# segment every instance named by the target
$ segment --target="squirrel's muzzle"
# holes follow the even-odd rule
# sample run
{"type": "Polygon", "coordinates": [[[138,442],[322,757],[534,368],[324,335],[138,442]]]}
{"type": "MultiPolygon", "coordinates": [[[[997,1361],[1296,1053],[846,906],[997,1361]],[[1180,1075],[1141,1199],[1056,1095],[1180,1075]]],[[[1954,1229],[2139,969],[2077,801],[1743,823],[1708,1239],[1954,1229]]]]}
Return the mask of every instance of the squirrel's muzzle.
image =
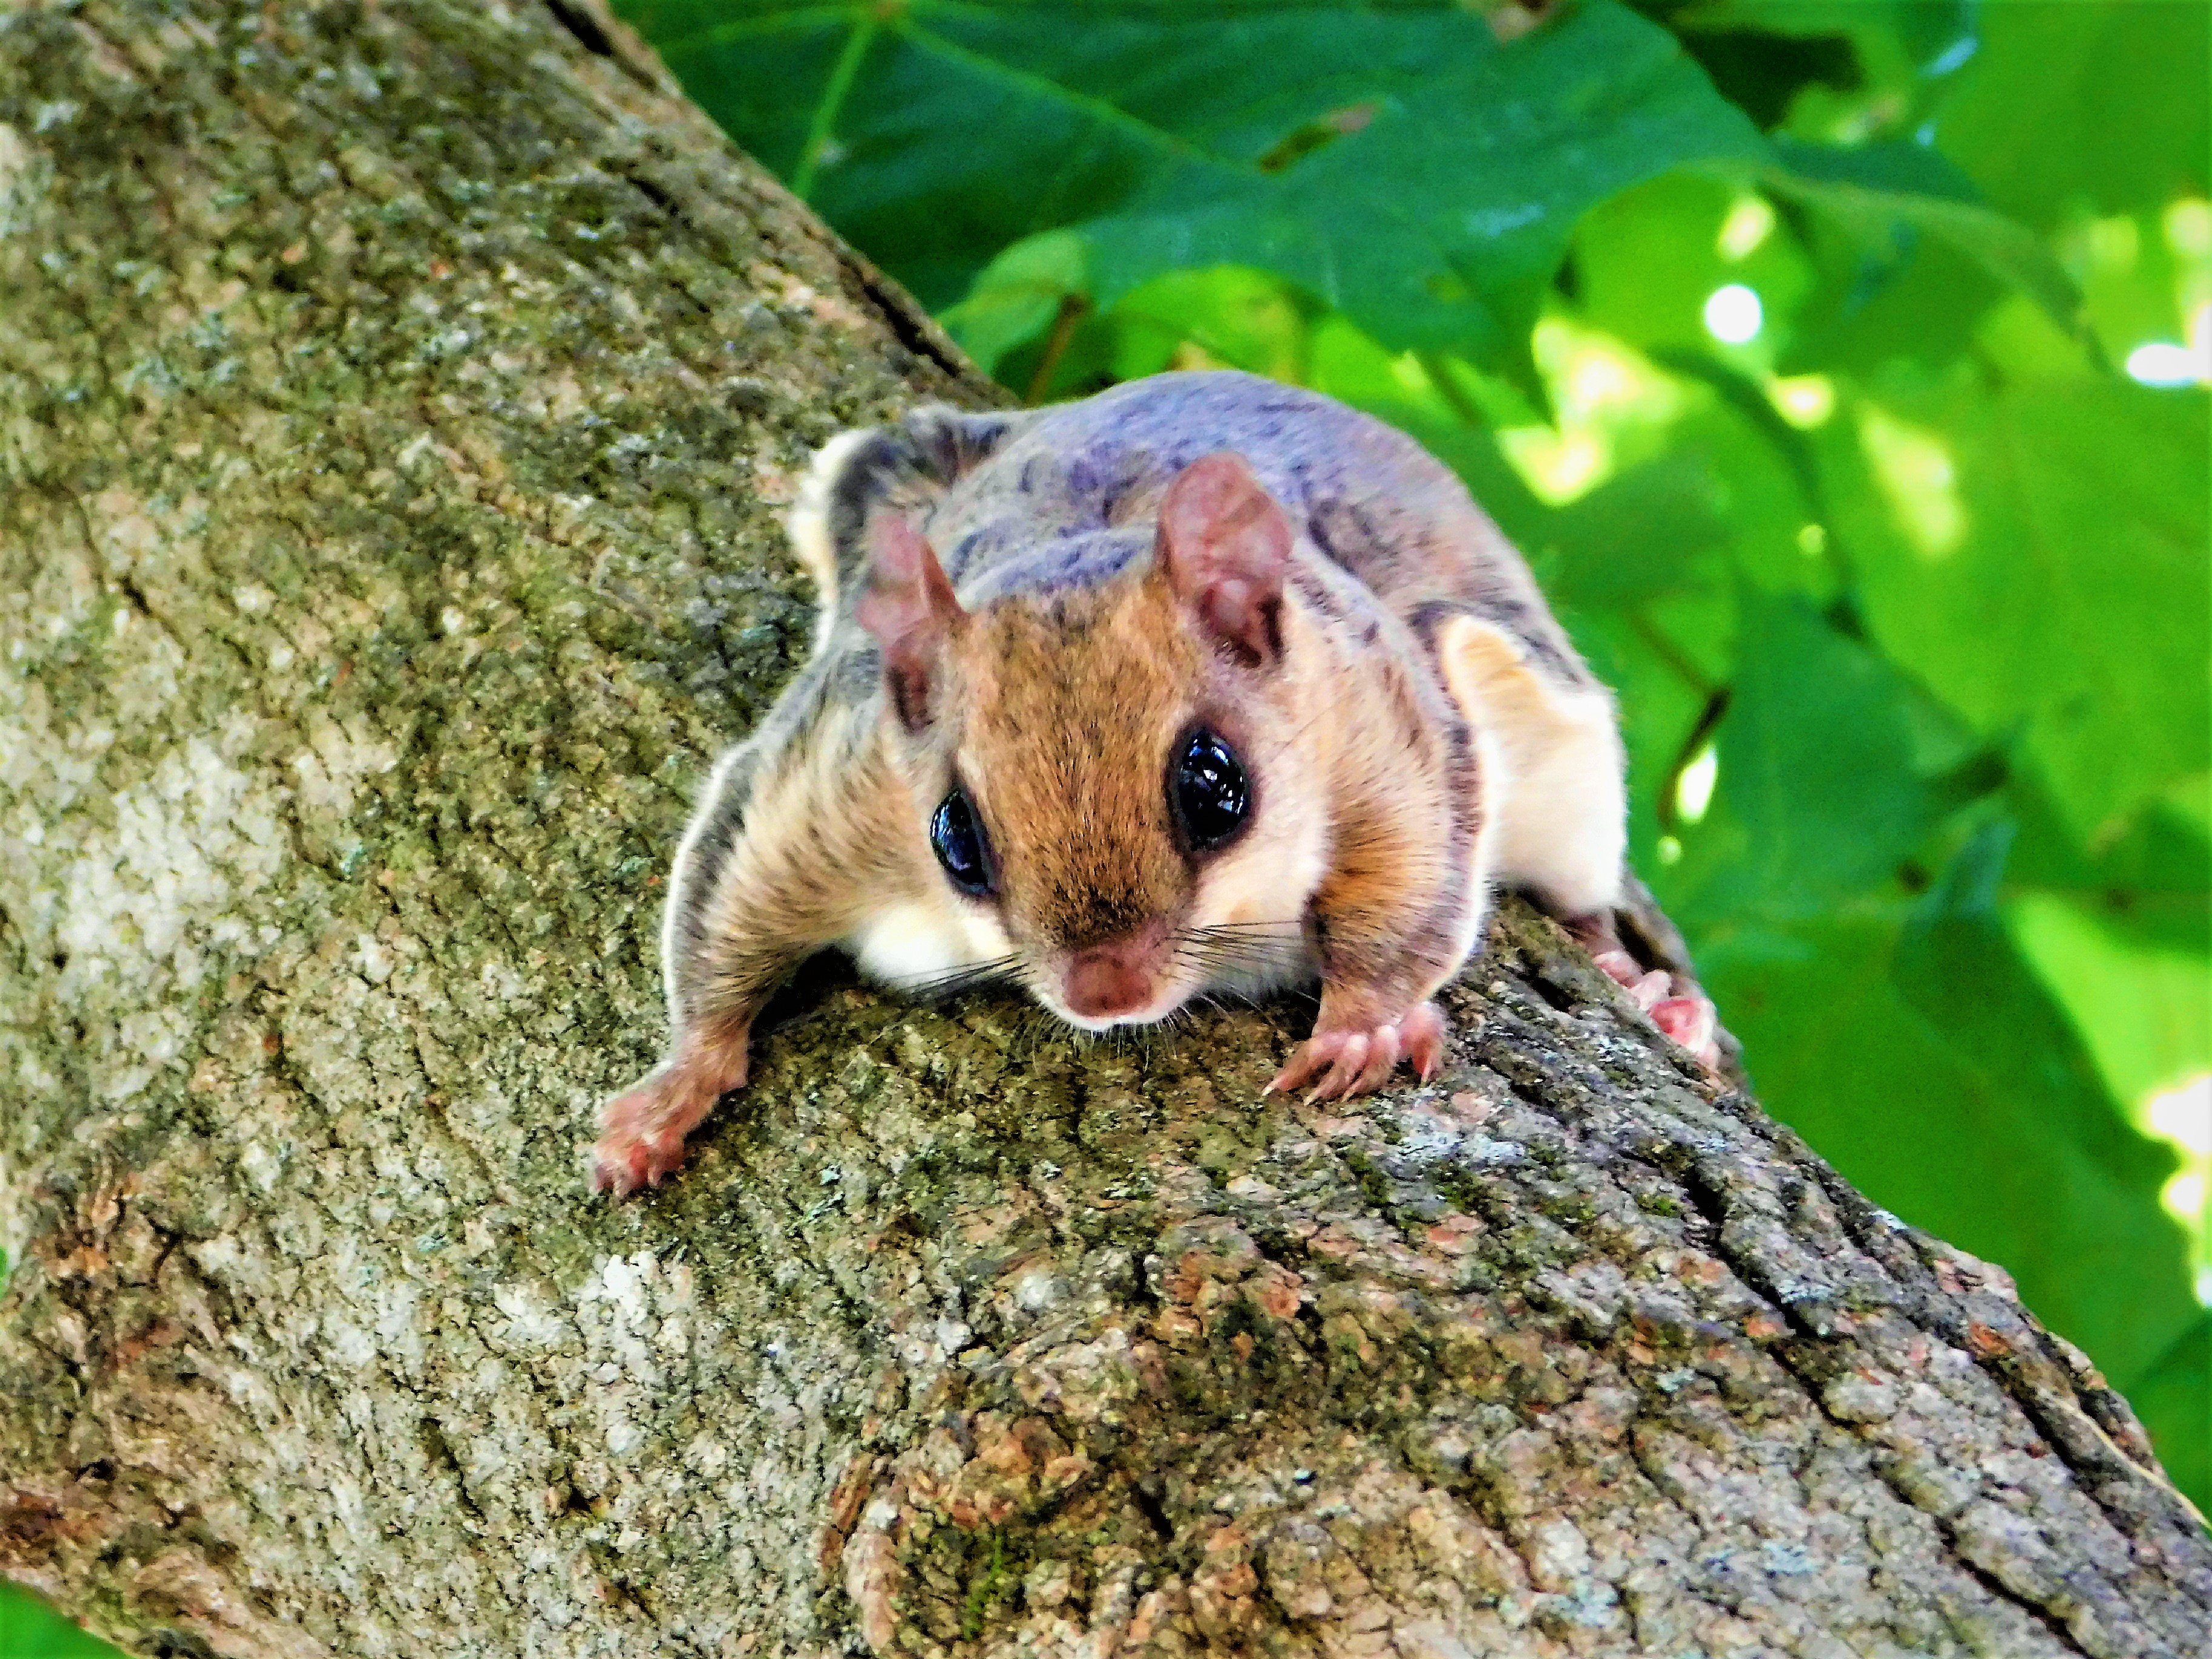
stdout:
{"type": "Polygon", "coordinates": [[[1135,1013],[1147,1007],[1158,995],[1165,963],[1168,930],[1164,921],[1154,921],[1127,934],[1081,949],[1072,955],[1064,975],[1064,997],[1070,1012],[1086,1018],[1108,1019],[1135,1013]]]}

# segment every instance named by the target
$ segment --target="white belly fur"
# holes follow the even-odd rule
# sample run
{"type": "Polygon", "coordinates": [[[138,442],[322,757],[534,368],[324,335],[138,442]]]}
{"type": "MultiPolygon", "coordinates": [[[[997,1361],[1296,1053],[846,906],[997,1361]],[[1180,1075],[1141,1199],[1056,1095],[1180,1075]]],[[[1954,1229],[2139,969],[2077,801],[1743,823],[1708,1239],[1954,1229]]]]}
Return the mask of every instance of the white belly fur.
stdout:
{"type": "Polygon", "coordinates": [[[953,972],[1003,958],[1011,953],[1011,945],[994,917],[949,901],[940,902],[908,901],[889,906],[872,916],[844,942],[864,974],[889,986],[911,988],[953,972]]]}

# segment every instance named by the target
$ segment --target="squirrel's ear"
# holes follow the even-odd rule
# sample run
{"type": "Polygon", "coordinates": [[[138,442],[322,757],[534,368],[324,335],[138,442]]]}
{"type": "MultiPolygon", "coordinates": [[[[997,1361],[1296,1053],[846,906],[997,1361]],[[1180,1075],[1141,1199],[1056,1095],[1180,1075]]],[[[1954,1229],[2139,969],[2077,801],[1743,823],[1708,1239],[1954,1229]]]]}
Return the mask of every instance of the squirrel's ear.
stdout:
{"type": "Polygon", "coordinates": [[[887,685],[900,719],[908,730],[918,730],[929,722],[932,681],[938,675],[943,648],[966,617],[927,539],[895,513],[878,513],[869,525],[869,583],[856,608],[856,617],[882,647],[887,685]]]}
{"type": "Polygon", "coordinates": [[[1283,586],[1294,535],[1288,517],[1239,455],[1221,452],[1194,461],[1174,479],[1163,501],[1158,517],[1158,562],[1173,589],[1212,635],[1253,665],[1274,661],[1281,653],[1280,616],[1283,586]]]}

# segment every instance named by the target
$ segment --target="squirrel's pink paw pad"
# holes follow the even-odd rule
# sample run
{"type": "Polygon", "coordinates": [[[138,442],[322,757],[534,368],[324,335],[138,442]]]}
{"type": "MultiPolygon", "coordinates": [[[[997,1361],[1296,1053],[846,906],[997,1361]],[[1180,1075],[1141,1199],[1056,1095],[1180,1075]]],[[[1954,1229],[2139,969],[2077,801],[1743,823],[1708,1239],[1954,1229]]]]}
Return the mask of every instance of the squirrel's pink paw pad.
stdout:
{"type": "Polygon", "coordinates": [[[1593,957],[1594,963],[1626,990],[1632,1000],[1651,1018],[1661,1031],[1692,1055],[1709,1073],[1719,1073],[1717,1008],[1693,981],[1662,969],[1646,969],[1624,950],[1601,951],[1593,957]]]}
{"type": "Polygon", "coordinates": [[[1388,1082],[1401,1059],[1410,1060],[1421,1080],[1428,1080],[1442,1062],[1445,1024],[1441,1012],[1433,1003],[1422,1003],[1396,1020],[1366,1028],[1327,1031],[1318,1030],[1297,1049],[1267,1088],[1267,1092],[1294,1089],[1317,1079],[1308,1102],[1345,1097],[1380,1089],[1388,1082]]]}

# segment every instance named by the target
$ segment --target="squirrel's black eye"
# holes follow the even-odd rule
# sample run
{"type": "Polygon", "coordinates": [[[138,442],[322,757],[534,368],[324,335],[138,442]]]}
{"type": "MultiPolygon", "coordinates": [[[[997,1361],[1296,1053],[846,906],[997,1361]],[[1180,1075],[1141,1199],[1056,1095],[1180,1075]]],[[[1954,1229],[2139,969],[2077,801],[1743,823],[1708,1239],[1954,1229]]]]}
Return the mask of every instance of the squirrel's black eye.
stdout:
{"type": "Polygon", "coordinates": [[[955,886],[973,896],[988,896],[995,887],[983,832],[964,790],[956,786],[939,805],[930,822],[930,842],[935,855],[955,886]]]}
{"type": "Polygon", "coordinates": [[[1186,739],[1173,762],[1170,777],[1170,795],[1177,817],[1192,847],[1207,852],[1225,844],[1239,832],[1249,812],[1250,793],[1245,769],[1225,742],[1213,732],[1200,727],[1186,739]]]}

